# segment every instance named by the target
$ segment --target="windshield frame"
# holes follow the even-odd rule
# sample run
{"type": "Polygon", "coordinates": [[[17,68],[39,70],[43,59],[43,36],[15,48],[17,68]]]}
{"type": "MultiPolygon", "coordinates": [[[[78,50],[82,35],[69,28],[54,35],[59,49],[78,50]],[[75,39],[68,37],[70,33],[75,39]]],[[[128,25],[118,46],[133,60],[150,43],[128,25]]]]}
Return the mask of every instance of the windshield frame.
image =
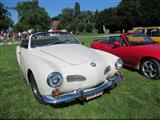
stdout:
{"type": "MultiPolygon", "coordinates": [[[[42,47],[47,46],[47,44],[45,45],[41,45],[34,47],[32,45],[32,40],[33,36],[43,34],[50,34],[48,33],[55,34],[66,34],[71,35],[72,38],[73,36],[73,40],[74,38],[77,43],[65,43],[68,44],[81,44],[79,40],[72,34],[69,32],[38,32],[33,34],[32,33],[29,37],[29,41],[28,46],[30,48],[42,47]]],[[[53,44],[51,45],[55,45],[57,44],[53,44]]],[[[65,44],[64,42],[63,44],[65,44]]],[[[48,43],[48,45],[49,45],[49,44],[48,43]]]]}
{"type": "Polygon", "coordinates": [[[136,46],[147,45],[156,43],[158,42],[156,42],[149,36],[143,33],[126,33],[124,36],[125,40],[127,41],[130,46],[136,46]],[[130,40],[128,40],[127,36],[130,35],[134,35],[132,34],[139,35],[142,37],[142,35],[145,36],[150,39],[151,42],[147,43],[143,43],[139,44],[136,45],[132,44],[130,40]]]}

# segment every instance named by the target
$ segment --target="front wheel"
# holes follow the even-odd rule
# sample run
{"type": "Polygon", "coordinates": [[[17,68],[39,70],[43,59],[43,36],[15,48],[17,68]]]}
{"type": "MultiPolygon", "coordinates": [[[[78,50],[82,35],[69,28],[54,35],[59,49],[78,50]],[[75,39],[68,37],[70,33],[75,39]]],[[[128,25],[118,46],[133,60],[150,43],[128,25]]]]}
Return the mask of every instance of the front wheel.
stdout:
{"type": "Polygon", "coordinates": [[[153,79],[159,79],[160,77],[160,62],[154,59],[150,58],[148,59],[146,59],[142,61],[140,69],[142,74],[148,78],[153,79]]]}
{"type": "Polygon", "coordinates": [[[40,93],[37,86],[35,79],[33,74],[31,72],[30,76],[30,80],[32,91],[33,94],[35,98],[36,98],[39,103],[44,104],[46,103],[44,102],[40,93]]]}

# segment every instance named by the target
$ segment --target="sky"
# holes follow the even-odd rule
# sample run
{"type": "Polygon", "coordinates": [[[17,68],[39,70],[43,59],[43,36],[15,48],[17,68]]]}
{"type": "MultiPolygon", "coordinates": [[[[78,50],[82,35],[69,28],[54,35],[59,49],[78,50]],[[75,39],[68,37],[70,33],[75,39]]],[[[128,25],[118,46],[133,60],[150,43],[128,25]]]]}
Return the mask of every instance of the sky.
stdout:
{"type": "MultiPolygon", "coordinates": [[[[79,2],[80,3],[81,11],[86,10],[96,11],[97,8],[100,11],[106,8],[112,7],[116,7],[119,3],[122,0],[39,0],[39,6],[45,8],[51,18],[52,17],[57,16],[60,12],[61,14],[61,10],[65,8],[74,8],[75,2],[79,2]]],[[[5,6],[11,8],[11,7],[15,7],[17,2],[21,2],[26,0],[0,0],[5,6]]],[[[18,14],[15,10],[9,9],[7,10],[11,13],[11,17],[14,21],[15,24],[18,20],[18,14]]]]}

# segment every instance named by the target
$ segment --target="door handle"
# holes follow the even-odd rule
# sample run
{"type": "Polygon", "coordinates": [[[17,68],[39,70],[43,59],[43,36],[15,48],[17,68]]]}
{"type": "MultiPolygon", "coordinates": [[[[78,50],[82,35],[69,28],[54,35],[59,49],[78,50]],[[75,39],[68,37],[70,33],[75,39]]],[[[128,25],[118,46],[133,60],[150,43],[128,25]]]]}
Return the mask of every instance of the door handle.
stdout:
{"type": "Polygon", "coordinates": [[[18,52],[18,54],[21,54],[21,52],[18,52]]]}

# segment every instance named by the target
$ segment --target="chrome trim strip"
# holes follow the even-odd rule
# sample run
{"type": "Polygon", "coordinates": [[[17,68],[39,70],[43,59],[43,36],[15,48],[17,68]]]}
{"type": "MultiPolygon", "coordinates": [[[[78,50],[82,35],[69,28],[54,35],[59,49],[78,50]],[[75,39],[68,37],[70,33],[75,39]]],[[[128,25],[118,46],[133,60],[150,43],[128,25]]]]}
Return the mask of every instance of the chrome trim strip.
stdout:
{"type": "Polygon", "coordinates": [[[70,101],[74,100],[78,98],[83,98],[81,97],[85,98],[84,97],[93,93],[99,92],[105,90],[105,89],[110,87],[114,84],[118,84],[122,79],[122,78],[121,76],[117,76],[115,79],[115,80],[107,82],[105,82],[99,86],[96,87],[91,89],[85,90],[81,89],[78,91],[77,89],[77,92],[68,93],[60,96],[56,98],[52,98],[47,96],[42,96],[42,97],[44,101],[45,102],[51,104],[58,104],[66,101],[70,101]],[[83,95],[82,93],[83,91],[83,95]]]}

